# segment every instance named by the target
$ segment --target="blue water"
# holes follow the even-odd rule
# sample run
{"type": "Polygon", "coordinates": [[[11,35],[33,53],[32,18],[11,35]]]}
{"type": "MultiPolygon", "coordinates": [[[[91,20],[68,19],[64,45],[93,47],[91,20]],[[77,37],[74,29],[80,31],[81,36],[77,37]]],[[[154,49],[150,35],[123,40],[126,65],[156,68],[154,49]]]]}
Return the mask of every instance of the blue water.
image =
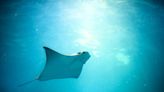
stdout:
{"type": "Polygon", "coordinates": [[[164,29],[163,25],[164,17],[164,9],[162,5],[157,3],[148,2],[140,0],[87,0],[65,0],[61,1],[57,0],[37,0],[35,1],[29,0],[12,1],[8,0],[3,2],[0,7],[0,56],[0,84],[2,92],[164,92],[164,55],[163,51],[164,41],[164,29]],[[70,55],[82,51],[90,51],[91,57],[84,66],[81,74],[78,79],[57,79],[41,82],[36,80],[22,87],[17,87],[17,85],[36,79],[39,75],[45,64],[45,54],[43,46],[45,46],[57,51],[60,53],[70,55]]]}

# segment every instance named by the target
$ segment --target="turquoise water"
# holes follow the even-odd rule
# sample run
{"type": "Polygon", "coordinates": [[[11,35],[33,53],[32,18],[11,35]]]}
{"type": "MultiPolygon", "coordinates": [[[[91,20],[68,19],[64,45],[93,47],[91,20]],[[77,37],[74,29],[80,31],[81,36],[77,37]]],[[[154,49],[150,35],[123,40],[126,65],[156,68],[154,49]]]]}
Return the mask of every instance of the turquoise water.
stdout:
{"type": "Polygon", "coordinates": [[[119,0],[76,0],[78,1],[70,0],[65,0],[61,1],[55,0],[45,0],[29,1],[23,0],[21,1],[7,1],[1,6],[1,13],[0,18],[1,22],[0,33],[0,50],[1,54],[0,59],[0,80],[2,92],[27,92],[98,92],[163,92],[164,80],[163,46],[164,36],[164,29],[163,25],[164,17],[164,9],[162,5],[148,2],[140,0],[141,1],[119,0]],[[60,53],[70,55],[82,51],[88,51],[91,55],[91,57],[84,66],[81,74],[78,79],[69,78],[65,79],[56,79],[42,82],[35,80],[39,75],[45,64],[45,53],[43,47],[44,46],[48,47],[57,51],[60,53]],[[34,81],[22,87],[16,87],[18,85],[33,80],[34,81]]]}

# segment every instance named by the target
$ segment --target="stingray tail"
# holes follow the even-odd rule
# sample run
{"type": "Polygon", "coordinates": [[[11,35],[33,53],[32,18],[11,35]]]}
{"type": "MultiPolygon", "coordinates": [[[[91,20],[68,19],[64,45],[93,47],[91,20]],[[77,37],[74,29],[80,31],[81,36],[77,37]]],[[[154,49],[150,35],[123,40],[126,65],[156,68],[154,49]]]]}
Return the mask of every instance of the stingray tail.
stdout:
{"type": "Polygon", "coordinates": [[[34,82],[35,81],[36,81],[36,79],[34,80],[28,81],[24,83],[18,85],[18,87],[21,87],[29,84],[34,82]]]}

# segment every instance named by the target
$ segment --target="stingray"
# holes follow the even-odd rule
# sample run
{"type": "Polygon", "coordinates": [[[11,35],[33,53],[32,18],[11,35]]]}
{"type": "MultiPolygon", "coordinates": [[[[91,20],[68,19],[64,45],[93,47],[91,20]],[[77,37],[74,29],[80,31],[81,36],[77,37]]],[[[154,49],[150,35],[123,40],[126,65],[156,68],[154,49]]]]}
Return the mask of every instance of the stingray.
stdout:
{"type": "MultiPolygon", "coordinates": [[[[85,51],[83,52],[79,52],[75,55],[64,55],[57,52],[47,47],[44,47],[46,55],[46,63],[43,70],[42,71],[39,77],[36,79],[35,80],[43,81],[52,80],[50,79],[55,79],[72,78],[78,78],[80,75],[82,70],[83,64],[85,64],[88,59],[90,58],[90,54],[89,53],[85,51]]],[[[20,85],[18,86],[22,86],[26,84],[30,83],[34,80],[27,82],[20,85]]]]}

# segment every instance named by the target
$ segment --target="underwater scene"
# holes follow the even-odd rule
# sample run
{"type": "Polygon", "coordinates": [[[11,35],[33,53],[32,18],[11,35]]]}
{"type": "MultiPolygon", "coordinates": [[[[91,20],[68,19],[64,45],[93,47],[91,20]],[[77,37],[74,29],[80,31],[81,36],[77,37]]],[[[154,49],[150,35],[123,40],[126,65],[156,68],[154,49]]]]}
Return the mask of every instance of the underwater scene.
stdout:
{"type": "Polygon", "coordinates": [[[164,2],[161,0],[0,0],[0,92],[164,92],[164,2]]]}

